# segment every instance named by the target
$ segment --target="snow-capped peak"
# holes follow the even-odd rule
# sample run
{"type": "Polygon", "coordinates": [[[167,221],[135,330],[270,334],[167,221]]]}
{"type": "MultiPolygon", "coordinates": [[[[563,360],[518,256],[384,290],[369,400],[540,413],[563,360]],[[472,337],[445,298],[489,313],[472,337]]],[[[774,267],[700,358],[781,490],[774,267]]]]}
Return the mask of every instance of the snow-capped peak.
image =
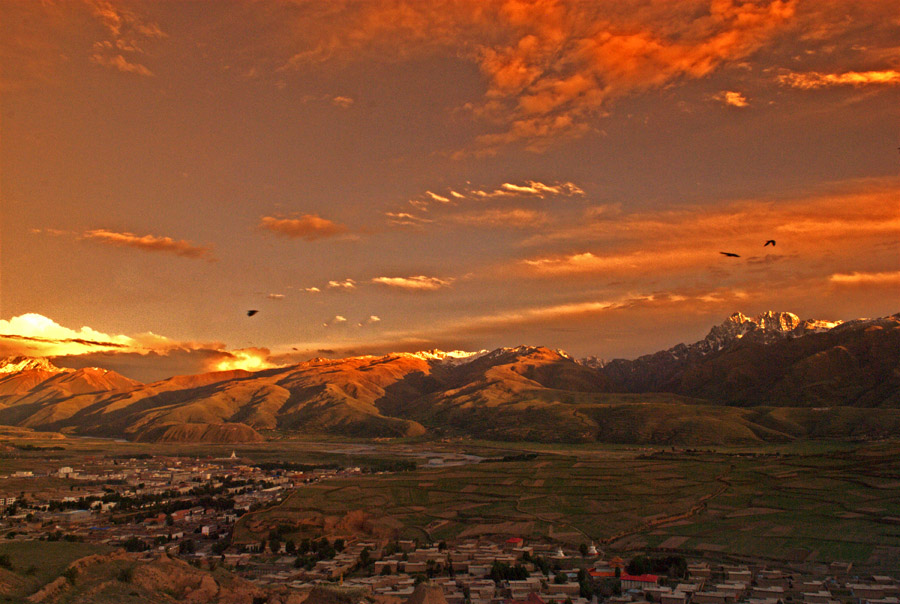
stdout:
{"type": "Polygon", "coordinates": [[[488,350],[482,350],[474,352],[458,350],[448,351],[444,351],[436,349],[421,351],[410,353],[399,353],[399,356],[403,356],[407,358],[413,358],[425,360],[431,362],[436,362],[450,364],[462,364],[488,354],[488,350]]]}
{"type": "Polygon", "coordinates": [[[15,373],[32,370],[38,370],[55,373],[66,373],[74,371],[68,368],[59,368],[52,364],[45,358],[38,358],[21,356],[0,360],[0,373],[15,373]]]}
{"type": "Polygon", "coordinates": [[[842,321],[802,320],[794,313],[773,311],[769,310],[752,318],[746,316],[739,312],[732,314],[721,324],[713,327],[705,339],[689,347],[699,351],[704,354],[721,349],[735,340],[740,339],[752,333],[754,337],[765,343],[769,343],[783,337],[791,337],[827,331],[836,326],[842,321]]]}

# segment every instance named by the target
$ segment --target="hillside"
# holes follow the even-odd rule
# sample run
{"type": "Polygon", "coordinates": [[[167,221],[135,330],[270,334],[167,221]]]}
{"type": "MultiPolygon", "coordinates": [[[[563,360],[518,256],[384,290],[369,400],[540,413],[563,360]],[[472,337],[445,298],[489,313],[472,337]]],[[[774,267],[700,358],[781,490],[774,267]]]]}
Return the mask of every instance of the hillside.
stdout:
{"type": "Polygon", "coordinates": [[[159,442],[257,442],[272,434],[336,435],[359,438],[438,436],[445,435],[548,442],[699,443],[713,444],[823,436],[873,438],[900,432],[900,316],[844,323],[800,320],[795,314],[770,312],[751,319],[737,312],[699,341],[629,361],[577,362],[559,350],[525,346],[478,353],[403,353],[332,360],[314,359],[297,365],[256,372],[238,370],[176,377],[144,385],[102,369],[62,370],[41,359],[13,359],[0,366],[0,424],[45,431],[159,442]]]}
{"type": "Polygon", "coordinates": [[[753,406],[757,405],[819,407],[848,406],[894,408],[900,407],[900,315],[871,320],[860,320],[841,324],[800,320],[790,313],[768,313],[752,319],[737,314],[712,329],[706,338],[690,346],[682,345],[633,360],[614,360],[598,370],[619,389],[628,392],[669,392],[730,405],[753,406]]]}

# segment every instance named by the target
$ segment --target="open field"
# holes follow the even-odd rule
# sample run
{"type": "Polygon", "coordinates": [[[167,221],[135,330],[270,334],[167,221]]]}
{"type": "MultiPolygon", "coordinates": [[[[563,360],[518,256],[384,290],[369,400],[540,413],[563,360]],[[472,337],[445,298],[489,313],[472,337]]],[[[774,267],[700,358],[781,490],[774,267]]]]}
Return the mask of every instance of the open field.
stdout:
{"type": "MultiPolygon", "coordinates": [[[[6,439],[0,443],[0,474],[29,469],[38,474],[93,457],[147,455],[226,457],[233,451],[249,463],[272,462],[351,466],[403,460],[419,464],[415,471],[330,478],[299,488],[282,505],[250,514],[235,525],[235,543],[258,541],[280,523],[294,526],[293,537],[356,533],[432,540],[520,535],[535,540],[578,543],[594,541],[608,551],[663,549],[694,555],[710,552],[803,562],[849,560],[862,567],[900,568],[900,441],[857,443],[824,440],[695,450],[620,445],[511,443],[473,440],[422,442],[414,439],[350,442],[333,439],[289,439],[237,446],[154,444],[75,438],[26,440],[6,439]],[[429,467],[428,460],[458,460],[462,454],[484,457],[481,463],[429,467]],[[501,457],[526,453],[534,459],[496,462],[501,457]]],[[[5,486],[13,493],[55,478],[7,479],[5,486]]]]}
{"type": "MultiPolygon", "coordinates": [[[[853,561],[857,565],[888,569],[900,563],[900,443],[859,444],[819,442],[789,450],[755,454],[734,450],[692,452],[644,451],[599,447],[545,447],[534,460],[484,463],[450,468],[422,468],[414,472],[327,480],[298,489],[280,506],[248,516],[236,528],[235,541],[253,541],[278,524],[306,522],[298,535],[324,530],[347,531],[349,513],[363,511],[368,520],[355,519],[355,525],[375,534],[434,540],[483,536],[499,538],[516,535],[536,540],[577,543],[595,541],[609,551],[663,548],[695,555],[710,552],[801,562],[853,561]]],[[[484,455],[491,444],[482,443],[473,449],[484,455]]]]}

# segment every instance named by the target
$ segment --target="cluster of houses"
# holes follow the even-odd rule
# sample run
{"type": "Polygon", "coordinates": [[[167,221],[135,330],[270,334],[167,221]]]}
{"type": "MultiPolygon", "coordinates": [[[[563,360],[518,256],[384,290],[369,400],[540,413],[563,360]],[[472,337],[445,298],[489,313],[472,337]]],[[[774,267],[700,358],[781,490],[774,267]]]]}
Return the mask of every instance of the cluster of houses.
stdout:
{"type": "Polygon", "coordinates": [[[264,469],[244,463],[234,454],[229,458],[205,460],[158,456],[121,459],[101,457],[86,460],[83,468],[64,466],[46,472],[20,471],[0,479],[16,478],[17,493],[0,493],[0,530],[5,537],[21,540],[40,539],[50,533],[60,531],[77,540],[115,545],[138,540],[150,547],[195,535],[199,538],[215,539],[227,536],[240,514],[279,500],[293,487],[334,475],[342,475],[354,470],[323,469],[303,473],[264,469]],[[197,505],[203,498],[200,494],[229,500],[229,509],[197,505]],[[126,511],[122,507],[123,499],[133,503],[126,511]]]}
{"type": "Polygon", "coordinates": [[[592,604],[602,587],[616,586],[613,594],[602,593],[608,604],[900,604],[900,583],[893,576],[857,576],[849,563],[835,563],[815,575],[763,567],[714,565],[707,562],[689,563],[686,577],[676,580],[652,574],[630,575],[620,557],[604,561],[594,547],[566,553],[556,545],[531,546],[518,536],[499,541],[469,540],[420,548],[413,540],[382,542],[347,537],[345,546],[331,557],[302,564],[283,542],[274,552],[261,550],[258,543],[229,547],[228,537],[239,515],[278,500],[296,485],[361,471],[357,468],[303,472],[259,469],[232,457],[207,461],[160,457],[89,460],[82,469],[66,466],[42,474],[24,470],[3,478],[15,478],[17,487],[34,484],[18,493],[0,493],[0,539],[40,539],[55,531],[85,541],[155,550],[192,541],[187,556],[207,561],[218,560],[239,574],[260,584],[281,585],[305,592],[326,581],[360,588],[377,597],[398,603],[423,597],[420,584],[428,576],[429,604],[592,604]],[[497,577],[497,567],[525,569],[514,577],[497,577]],[[548,561],[554,570],[547,575],[536,560],[548,561]],[[212,496],[227,500],[227,505],[210,505],[212,496]],[[132,501],[125,511],[119,504],[125,497],[132,501]],[[432,601],[438,593],[442,602],[432,601]]]}
{"type": "Polygon", "coordinates": [[[225,563],[246,577],[263,584],[279,584],[303,591],[311,590],[315,584],[339,582],[345,586],[361,588],[388,601],[403,602],[412,597],[418,585],[427,574],[430,585],[439,587],[446,604],[592,604],[597,596],[583,597],[579,575],[586,576],[597,594],[602,583],[614,584],[616,593],[602,597],[609,604],[900,604],[900,581],[890,576],[856,576],[850,564],[837,563],[807,573],[744,565],[712,565],[708,561],[688,564],[686,577],[677,580],[654,574],[630,575],[622,558],[600,559],[593,547],[584,558],[577,552],[564,552],[558,547],[534,547],[526,545],[520,537],[501,542],[470,540],[438,546],[417,547],[413,541],[397,541],[390,549],[374,541],[353,541],[332,559],[319,561],[312,570],[294,569],[292,556],[262,556],[249,553],[223,555],[225,563]],[[528,578],[497,580],[491,574],[497,563],[510,567],[519,564],[528,571],[528,578]],[[540,556],[558,570],[546,575],[531,561],[540,556]],[[364,550],[373,563],[366,571],[359,571],[359,562],[364,550]]]}

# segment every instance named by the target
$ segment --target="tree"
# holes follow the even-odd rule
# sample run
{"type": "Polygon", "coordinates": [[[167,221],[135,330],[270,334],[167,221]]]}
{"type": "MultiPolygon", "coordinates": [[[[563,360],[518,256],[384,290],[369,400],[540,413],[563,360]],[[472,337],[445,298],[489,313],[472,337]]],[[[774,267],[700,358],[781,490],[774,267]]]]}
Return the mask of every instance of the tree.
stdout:
{"type": "Polygon", "coordinates": [[[557,584],[566,584],[568,581],[567,575],[561,571],[560,571],[558,572],[557,572],[554,578],[554,583],[557,584]]]}
{"type": "Polygon", "coordinates": [[[196,546],[194,540],[190,538],[186,538],[179,543],[179,554],[193,554],[196,550],[196,546]]]}
{"type": "Polygon", "coordinates": [[[292,555],[296,554],[296,550],[297,550],[295,542],[291,539],[288,539],[286,542],[285,550],[287,554],[292,555]]]}
{"type": "Polygon", "coordinates": [[[579,551],[582,557],[586,557],[588,552],[588,545],[585,543],[581,543],[579,546],[579,551]]]}

